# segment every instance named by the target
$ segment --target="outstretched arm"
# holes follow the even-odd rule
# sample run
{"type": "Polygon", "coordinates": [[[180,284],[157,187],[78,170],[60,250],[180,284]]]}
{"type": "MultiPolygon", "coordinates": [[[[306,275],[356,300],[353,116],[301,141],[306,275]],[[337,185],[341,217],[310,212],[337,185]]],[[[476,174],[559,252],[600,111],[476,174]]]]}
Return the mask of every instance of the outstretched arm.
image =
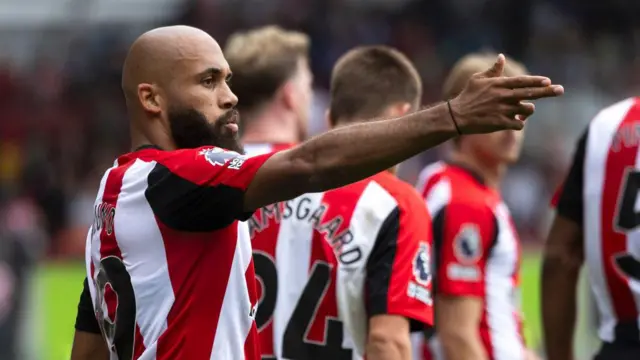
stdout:
{"type": "Polygon", "coordinates": [[[276,202],[289,199],[304,193],[321,191],[342,186],[370,176],[458,135],[455,123],[463,134],[492,132],[507,129],[521,129],[524,125],[523,119],[532,114],[534,110],[533,104],[523,101],[562,95],[563,89],[559,86],[553,86],[548,78],[536,76],[502,77],[505,56],[500,55],[494,66],[485,72],[474,75],[460,95],[451,101],[451,114],[445,103],[400,118],[352,125],[333,130],[312,139],[292,149],[275,154],[264,163],[247,189],[244,198],[244,209],[248,211],[276,202]]]}

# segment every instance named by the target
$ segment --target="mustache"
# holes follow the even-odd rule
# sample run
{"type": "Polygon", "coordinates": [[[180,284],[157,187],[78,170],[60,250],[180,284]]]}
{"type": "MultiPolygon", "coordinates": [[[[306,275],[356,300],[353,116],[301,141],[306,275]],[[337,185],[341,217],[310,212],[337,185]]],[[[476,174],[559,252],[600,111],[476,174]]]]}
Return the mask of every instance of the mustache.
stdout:
{"type": "Polygon", "coordinates": [[[218,118],[217,122],[221,124],[222,125],[232,123],[239,123],[239,113],[237,109],[232,109],[218,118]]]}

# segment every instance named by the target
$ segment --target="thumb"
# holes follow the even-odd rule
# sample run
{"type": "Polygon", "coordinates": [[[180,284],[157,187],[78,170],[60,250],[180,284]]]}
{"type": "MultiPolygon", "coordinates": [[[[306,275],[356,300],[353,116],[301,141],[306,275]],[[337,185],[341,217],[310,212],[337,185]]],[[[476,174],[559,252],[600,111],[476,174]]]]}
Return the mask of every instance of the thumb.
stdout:
{"type": "Polygon", "coordinates": [[[505,57],[503,54],[499,54],[496,61],[491,68],[487,69],[484,73],[483,75],[486,77],[498,77],[502,76],[504,68],[505,62],[505,57]]]}

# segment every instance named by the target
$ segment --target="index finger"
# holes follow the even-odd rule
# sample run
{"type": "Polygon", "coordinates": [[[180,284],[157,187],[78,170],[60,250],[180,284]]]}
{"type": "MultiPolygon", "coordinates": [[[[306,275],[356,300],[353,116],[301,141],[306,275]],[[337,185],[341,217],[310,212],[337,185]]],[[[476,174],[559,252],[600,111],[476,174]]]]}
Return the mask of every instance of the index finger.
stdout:
{"type": "Polygon", "coordinates": [[[556,97],[564,94],[564,90],[563,86],[558,85],[550,85],[552,86],[515,89],[511,90],[510,97],[517,100],[532,100],[549,97],[556,97]]]}
{"type": "Polygon", "coordinates": [[[543,87],[551,85],[551,81],[548,77],[539,76],[521,75],[523,76],[506,77],[502,77],[497,79],[497,84],[503,87],[513,89],[518,88],[543,87]]]}

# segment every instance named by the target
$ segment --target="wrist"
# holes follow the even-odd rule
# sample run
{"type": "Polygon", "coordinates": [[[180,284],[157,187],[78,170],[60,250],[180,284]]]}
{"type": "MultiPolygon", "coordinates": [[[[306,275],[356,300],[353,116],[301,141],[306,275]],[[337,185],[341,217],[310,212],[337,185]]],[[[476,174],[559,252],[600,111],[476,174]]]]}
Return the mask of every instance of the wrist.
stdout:
{"type": "Polygon", "coordinates": [[[466,123],[464,115],[464,112],[460,110],[460,105],[457,97],[447,101],[448,107],[449,113],[450,111],[451,122],[455,121],[455,125],[459,131],[459,135],[467,133],[466,123]]]}
{"type": "Polygon", "coordinates": [[[458,136],[462,135],[462,132],[457,121],[456,116],[453,111],[450,100],[447,100],[446,102],[451,120],[454,125],[455,128],[458,136]]]}
{"type": "Polygon", "coordinates": [[[417,113],[418,117],[416,119],[421,129],[424,129],[428,135],[432,135],[435,133],[445,135],[452,138],[458,136],[458,132],[454,123],[452,122],[448,106],[446,102],[441,102],[426,109],[422,110],[417,113]]]}

